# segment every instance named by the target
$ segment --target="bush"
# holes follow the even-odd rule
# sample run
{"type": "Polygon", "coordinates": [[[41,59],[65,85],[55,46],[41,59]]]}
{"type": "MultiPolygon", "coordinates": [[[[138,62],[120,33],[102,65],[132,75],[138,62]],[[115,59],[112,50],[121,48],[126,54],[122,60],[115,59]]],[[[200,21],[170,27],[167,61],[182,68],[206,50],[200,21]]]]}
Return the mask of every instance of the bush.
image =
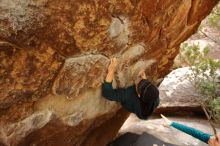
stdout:
{"type": "Polygon", "coordinates": [[[208,57],[207,55],[209,52],[210,48],[207,47],[202,50],[199,48],[199,44],[188,45],[187,43],[186,43],[181,46],[180,53],[180,58],[184,61],[188,63],[192,72],[191,76],[188,78],[195,87],[202,98],[201,104],[205,106],[209,113],[216,122],[220,122],[220,94],[219,96],[220,88],[219,76],[220,72],[220,60],[214,60],[208,57]]]}
{"type": "Polygon", "coordinates": [[[217,97],[212,100],[208,100],[209,103],[205,104],[209,106],[209,110],[210,108],[212,110],[212,114],[215,116],[213,116],[218,122],[220,118],[220,97],[217,97]]]}
{"type": "Polygon", "coordinates": [[[208,22],[212,28],[213,27],[219,29],[220,27],[219,23],[220,25],[219,19],[220,21],[220,3],[217,5],[216,6],[213,10],[212,12],[208,17],[208,22]]]}

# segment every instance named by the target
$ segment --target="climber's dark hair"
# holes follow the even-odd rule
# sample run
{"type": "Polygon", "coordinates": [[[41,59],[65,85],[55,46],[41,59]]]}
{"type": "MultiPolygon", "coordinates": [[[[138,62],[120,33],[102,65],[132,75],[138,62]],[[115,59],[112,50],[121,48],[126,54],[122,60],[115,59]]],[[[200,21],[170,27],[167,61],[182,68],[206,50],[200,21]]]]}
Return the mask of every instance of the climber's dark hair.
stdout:
{"type": "Polygon", "coordinates": [[[159,98],[159,92],[158,88],[149,81],[146,79],[142,79],[139,83],[137,87],[137,91],[140,95],[140,97],[142,100],[142,101],[146,103],[153,102],[159,98]]]}

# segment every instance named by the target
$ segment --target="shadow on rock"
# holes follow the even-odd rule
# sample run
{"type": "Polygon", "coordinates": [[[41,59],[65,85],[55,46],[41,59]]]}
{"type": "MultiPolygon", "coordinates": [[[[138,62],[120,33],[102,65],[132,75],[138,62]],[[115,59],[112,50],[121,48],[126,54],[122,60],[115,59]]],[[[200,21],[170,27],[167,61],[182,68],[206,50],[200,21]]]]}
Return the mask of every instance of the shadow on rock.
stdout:
{"type": "Polygon", "coordinates": [[[174,144],[167,143],[159,139],[154,136],[144,132],[143,134],[139,134],[127,132],[127,133],[124,134],[120,136],[119,137],[109,144],[107,145],[110,146],[153,146],[153,144],[157,144],[159,146],[164,146],[162,145],[169,146],[178,146],[176,145],[172,145],[174,144]]]}

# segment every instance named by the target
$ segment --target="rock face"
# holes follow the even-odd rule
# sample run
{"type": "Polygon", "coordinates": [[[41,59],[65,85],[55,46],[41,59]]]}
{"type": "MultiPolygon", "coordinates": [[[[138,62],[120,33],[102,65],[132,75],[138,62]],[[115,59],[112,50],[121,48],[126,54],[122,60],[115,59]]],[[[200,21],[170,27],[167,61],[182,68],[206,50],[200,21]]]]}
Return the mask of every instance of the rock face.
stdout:
{"type": "MultiPolygon", "coordinates": [[[[184,42],[191,46],[193,45],[193,44],[198,46],[199,47],[201,52],[207,47],[210,49],[209,54],[208,52],[207,57],[214,59],[219,59],[220,57],[220,36],[219,25],[214,25],[211,20],[213,19],[210,19],[216,16],[216,12],[212,12],[211,15],[210,15],[203,20],[200,26],[201,26],[196,33],[191,36],[188,40],[184,42]]],[[[174,66],[179,67],[185,67],[190,65],[190,64],[182,59],[181,60],[181,56],[178,54],[175,59],[174,62],[174,66]]],[[[220,3],[218,3],[213,10],[214,11],[220,6],[220,3]]]]}
{"type": "Polygon", "coordinates": [[[159,87],[160,93],[160,103],[159,107],[156,112],[163,113],[168,113],[181,112],[179,113],[188,112],[197,112],[201,111],[200,105],[200,101],[202,100],[200,95],[197,93],[195,88],[189,80],[189,77],[191,73],[189,67],[183,67],[185,68],[180,68],[172,71],[163,81],[160,85],[159,87]]]}
{"type": "Polygon", "coordinates": [[[125,87],[134,83],[135,78],[139,69],[144,68],[149,76],[154,80],[161,78],[167,74],[175,56],[177,55],[180,43],[188,38],[191,34],[195,32],[201,21],[212,9],[218,0],[161,0],[157,1],[145,0],[61,0],[1,0],[0,3],[0,145],[49,145],[58,146],[63,145],[67,146],[74,145],[97,145],[101,146],[107,143],[114,137],[128,115],[119,105],[101,98],[100,91],[100,86],[106,74],[106,70],[110,57],[115,56],[119,58],[119,64],[114,84],[120,87],[125,87]]]}

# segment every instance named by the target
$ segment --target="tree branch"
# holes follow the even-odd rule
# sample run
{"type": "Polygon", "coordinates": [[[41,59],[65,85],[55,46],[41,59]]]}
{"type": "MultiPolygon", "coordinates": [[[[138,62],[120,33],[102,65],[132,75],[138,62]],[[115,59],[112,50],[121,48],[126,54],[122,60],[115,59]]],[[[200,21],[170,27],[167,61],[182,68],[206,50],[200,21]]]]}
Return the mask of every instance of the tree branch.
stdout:
{"type": "Polygon", "coordinates": [[[210,123],[211,126],[214,134],[216,138],[217,142],[219,140],[217,136],[217,132],[215,127],[214,126],[214,125],[211,120],[211,117],[208,113],[204,105],[203,104],[201,105],[203,110],[204,111],[209,123],[210,123]]]}
{"type": "Polygon", "coordinates": [[[219,42],[216,40],[207,35],[204,31],[200,30],[199,30],[203,35],[211,40],[216,43],[220,45],[220,42],[219,42]]]}

